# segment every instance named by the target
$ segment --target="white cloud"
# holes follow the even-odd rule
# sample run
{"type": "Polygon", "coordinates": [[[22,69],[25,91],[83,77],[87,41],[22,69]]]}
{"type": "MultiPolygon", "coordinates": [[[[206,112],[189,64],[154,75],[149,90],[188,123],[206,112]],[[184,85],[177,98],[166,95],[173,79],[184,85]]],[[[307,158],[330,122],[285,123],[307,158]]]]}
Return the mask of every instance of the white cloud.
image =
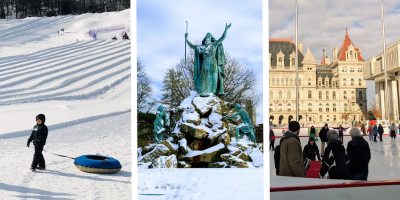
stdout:
{"type": "MultiPolygon", "coordinates": [[[[260,93],[262,93],[262,4],[261,0],[250,1],[232,0],[221,0],[217,1],[207,0],[188,1],[182,0],[138,0],[137,5],[138,57],[146,67],[146,71],[153,82],[152,86],[157,98],[161,98],[161,93],[162,81],[167,68],[173,67],[184,55],[184,45],[185,21],[189,21],[189,40],[193,42],[200,41],[208,31],[218,38],[223,32],[225,23],[233,23],[224,42],[224,49],[229,55],[238,59],[241,63],[254,69],[258,83],[257,88],[260,93]]],[[[262,102],[257,106],[257,119],[258,123],[262,123],[262,102]]]]}

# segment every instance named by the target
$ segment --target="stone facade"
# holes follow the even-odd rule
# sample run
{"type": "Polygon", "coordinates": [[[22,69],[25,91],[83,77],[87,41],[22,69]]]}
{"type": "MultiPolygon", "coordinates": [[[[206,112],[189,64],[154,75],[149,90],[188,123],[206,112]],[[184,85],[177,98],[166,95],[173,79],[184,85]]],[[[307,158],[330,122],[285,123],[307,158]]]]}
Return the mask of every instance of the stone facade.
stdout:
{"type": "MultiPolygon", "coordinates": [[[[299,44],[299,96],[300,122],[304,124],[321,124],[326,122],[330,124],[349,124],[366,120],[367,110],[366,83],[363,78],[363,59],[361,55],[361,51],[353,44],[347,31],[346,30],[345,38],[339,52],[334,48],[331,62],[325,52],[320,63],[317,63],[309,47],[304,55],[299,44]]],[[[296,72],[294,60],[295,50],[295,44],[289,39],[270,39],[269,70],[269,118],[271,123],[277,125],[286,125],[290,120],[294,120],[296,116],[296,100],[295,93],[296,89],[295,82],[296,72]]]]}

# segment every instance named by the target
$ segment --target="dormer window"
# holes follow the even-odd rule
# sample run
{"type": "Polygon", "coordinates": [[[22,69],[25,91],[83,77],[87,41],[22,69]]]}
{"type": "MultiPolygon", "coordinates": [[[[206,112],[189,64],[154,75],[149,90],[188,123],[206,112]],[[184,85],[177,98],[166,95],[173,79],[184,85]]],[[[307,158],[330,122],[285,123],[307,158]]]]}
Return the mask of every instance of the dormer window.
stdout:
{"type": "Polygon", "coordinates": [[[283,67],[283,58],[278,58],[278,67],[283,67]]]}

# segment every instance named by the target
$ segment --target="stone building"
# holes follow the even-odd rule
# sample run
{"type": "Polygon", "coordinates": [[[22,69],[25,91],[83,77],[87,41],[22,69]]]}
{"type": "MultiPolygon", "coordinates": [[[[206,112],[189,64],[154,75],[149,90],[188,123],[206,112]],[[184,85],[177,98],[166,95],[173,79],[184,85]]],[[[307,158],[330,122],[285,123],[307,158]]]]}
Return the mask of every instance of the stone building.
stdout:
{"type": "Polygon", "coordinates": [[[382,54],[372,57],[364,62],[364,78],[367,80],[374,80],[375,84],[375,108],[381,112],[381,118],[383,119],[390,120],[391,122],[400,120],[400,115],[399,117],[400,109],[400,101],[399,103],[400,94],[399,90],[400,86],[400,64],[399,59],[400,41],[398,41],[393,44],[389,46],[386,50],[385,62],[387,67],[388,83],[389,110],[389,115],[388,117],[384,111],[386,106],[385,99],[385,80],[384,71],[382,63],[382,54]]]}
{"type": "MultiPolygon", "coordinates": [[[[349,124],[366,120],[367,110],[366,84],[363,78],[363,60],[360,49],[357,48],[352,41],[347,31],[340,49],[333,48],[332,57],[331,61],[324,51],[321,61],[318,64],[309,47],[304,54],[302,50],[302,43],[298,44],[299,52],[299,104],[300,122],[306,124],[321,124],[327,122],[331,124],[349,124]]],[[[295,63],[295,44],[289,39],[270,39],[269,44],[269,103],[270,123],[277,125],[286,125],[291,120],[295,119],[296,112],[295,81],[296,74],[295,63]]]]}

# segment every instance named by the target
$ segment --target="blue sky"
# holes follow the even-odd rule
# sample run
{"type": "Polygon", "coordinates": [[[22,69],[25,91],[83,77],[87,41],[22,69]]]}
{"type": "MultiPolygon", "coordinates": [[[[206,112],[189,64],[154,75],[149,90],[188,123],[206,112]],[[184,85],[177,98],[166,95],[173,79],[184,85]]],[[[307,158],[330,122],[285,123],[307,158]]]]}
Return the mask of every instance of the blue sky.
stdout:
{"type": "MultiPolygon", "coordinates": [[[[380,0],[340,0],[332,1],[310,0],[299,0],[299,40],[303,42],[303,50],[309,45],[312,52],[319,63],[322,56],[322,47],[328,46],[328,56],[332,59],[332,48],[335,46],[339,48],[344,38],[346,27],[348,28],[350,36],[357,47],[359,47],[365,60],[382,52],[381,11],[380,0]]],[[[294,38],[294,26],[295,0],[269,0],[269,29],[270,37],[285,37],[294,38]]],[[[400,18],[400,2],[395,0],[384,0],[386,41],[387,47],[400,39],[400,30],[398,27],[398,22],[400,18]]],[[[375,90],[373,81],[368,81],[367,84],[368,105],[371,105],[375,96],[373,91],[375,90]]]]}
{"type": "MultiPolygon", "coordinates": [[[[147,74],[151,80],[155,98],[159,99],[161,96],[162,81],[165,73],[168,68],[175,66],[184,55],[184,39],[186,20],[188,21],[189,40],[194,43],[202,40],[207,32],[213,33],[214,37],[219,38],[223,32],[226,23],[232,23],[232,27],[228,31],[227,36],[224,42],[224,49],[232,57],[237,58],[242,65],[251,68],[255,71],[257,82],[257,89],[261,95],[262,93],[262,4],[261,0],[246,1],[238,0],[220,0],[216,1],[208,0],[195,0],[191,1],[183,0],[138,0],[137,3],[137,48],[138,58],[145,66],[147,74]]],[[[257,112],[257,123],[262,123],[262,101],[256,108],[257,112]]]]}

